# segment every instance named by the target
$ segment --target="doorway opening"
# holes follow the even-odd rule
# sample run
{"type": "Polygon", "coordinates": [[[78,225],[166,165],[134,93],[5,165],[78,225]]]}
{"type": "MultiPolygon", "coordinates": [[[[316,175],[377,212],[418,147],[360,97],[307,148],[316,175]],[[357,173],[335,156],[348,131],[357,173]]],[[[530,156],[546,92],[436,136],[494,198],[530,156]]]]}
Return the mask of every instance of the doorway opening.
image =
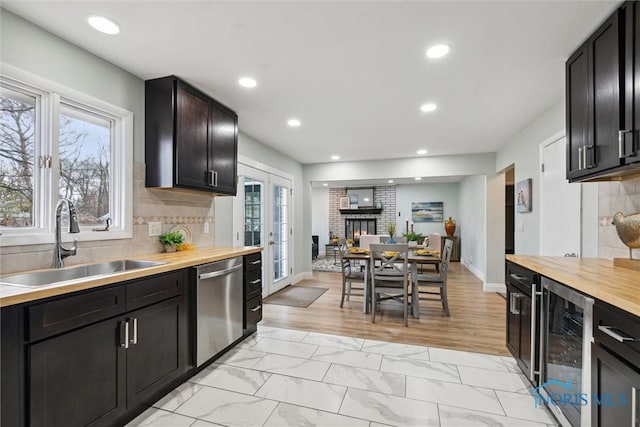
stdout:
{"type": "Polygon", "coordinates": [[[515,198],[514,187],[515,175],[514,168],[513,166],[505,172],[505,254],[515,254],[515,198]]]}

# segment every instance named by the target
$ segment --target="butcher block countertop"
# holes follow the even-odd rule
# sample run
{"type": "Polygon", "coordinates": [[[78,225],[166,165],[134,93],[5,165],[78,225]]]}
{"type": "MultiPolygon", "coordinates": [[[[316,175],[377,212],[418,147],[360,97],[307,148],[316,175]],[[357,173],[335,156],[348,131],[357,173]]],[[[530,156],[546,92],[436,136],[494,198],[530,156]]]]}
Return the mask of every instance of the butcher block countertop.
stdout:
{"type": "Polygon", "coordinates": [[[614,267],[612,260],[589,258],[555,257],[538,256],[507,255],[506,259],[538,273],[587,295],[610,304],[635,315],[640,317],[640,272],[630,269],[619,267],[614,267]]]}
{"type": "MultiPolygon", "coordinates": [[[[126,257],[126,259],[156,261],[166,262],[166,264],[111,274],[107,276],[97,276],[69,281],[56,285],[48,285],[31,288],[4,285],[0,285],[0,307],[8,306],[33,301],[40,299],[98,287],[111,284],[198,265],[263,251],[261,247],[232,247],[209,247],[171,253],[163,253],[126,257]]],[[[29,272],[21,272],[5,275],[9,276],[29,272]]],[[[112,261],[105,258],[105,262],[112,261]]]]}

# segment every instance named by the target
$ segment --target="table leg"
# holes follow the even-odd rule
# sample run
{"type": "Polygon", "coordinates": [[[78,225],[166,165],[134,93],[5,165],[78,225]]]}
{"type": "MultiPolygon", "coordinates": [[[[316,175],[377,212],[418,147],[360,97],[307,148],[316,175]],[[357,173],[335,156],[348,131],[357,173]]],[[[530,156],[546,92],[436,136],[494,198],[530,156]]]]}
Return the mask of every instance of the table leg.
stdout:
{"type": "Polygon", "coordinates": [[[363,313],[365,314],[369,313],[369,303],[370,299],[369,292],[370,294],[369,277],[369,262],[365,261],[364,281],[363,302],[363,313]]]}
{"type": "Polygon", "coordinates": [[[417,319],[419,318],[419,293],[417,275],[417,263],[413,263],[412,266],[411,278],[412,292],[412,301],[413,317],[417,319]]]}

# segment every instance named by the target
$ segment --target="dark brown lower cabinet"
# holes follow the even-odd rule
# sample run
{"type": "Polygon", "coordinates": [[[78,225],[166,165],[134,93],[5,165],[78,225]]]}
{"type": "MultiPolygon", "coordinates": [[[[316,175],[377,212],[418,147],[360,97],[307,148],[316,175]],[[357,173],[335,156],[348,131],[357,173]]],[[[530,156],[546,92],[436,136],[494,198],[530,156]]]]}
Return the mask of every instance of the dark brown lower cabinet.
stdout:
{"type": "Polygon", "coordinates": [[[192,369],[189,327],[187,270],[181,270],[105,287],[3,308],[0,313],[2,318],[0,397],[2,404],[0,424],[10,426],[107,426],[124,424],[186,378],[192,369]]]}
{"type": "Polygon", "coordinates": [[[177,297],[133,312],[39,342],[30,346],[29,351],[30,372],[29,379],[31,394],[29,409],[31,425],[64,426],[90,426],[109,425],[127,410],[139,405],[150,404],[157,392],[178,378],[188,370],[188,334],[184,298],[177,297]]]}
{"type": "Polygon", "coordinates": [[[596,344],[592,344],[592,392],[600,401],[591,401],[592,411],[592,426],[631,426],[635,427],[640,425],[640,371],[633,368],[602,347],[596,344]]]}
{"type": "Polygon", "coordinates": [[[262,320],[262,254],[259,252],[243,256],[243,263],[244,267],[243,292],[243,304],[244,308],[243,327],[243,335],[247,336],[257,331],[257,324],[262,320]]]}
{"type": "Polygon", "coordinates": [[[184,298],[178,297],[128,314],[128,320],[134,334],[130,336],[130,344],[127,350],[127,399],[129,407],[139,403],[143,403],[159,389],[181,376],[187,370],[188,350],[188,332],[184,298]]]}
{"type": "Polygon", "coordinates": [[[125,319],[122,317],[108,320],[31,345],[28,350],[29,368],[28,382],[31,392],[31,397],[28,405],[30,425],[39,426],[107,425],[125,412],[126,406],[126,391],[125,387],[126,369],[126,349],[119,345],[119,323],[125,319]]]}

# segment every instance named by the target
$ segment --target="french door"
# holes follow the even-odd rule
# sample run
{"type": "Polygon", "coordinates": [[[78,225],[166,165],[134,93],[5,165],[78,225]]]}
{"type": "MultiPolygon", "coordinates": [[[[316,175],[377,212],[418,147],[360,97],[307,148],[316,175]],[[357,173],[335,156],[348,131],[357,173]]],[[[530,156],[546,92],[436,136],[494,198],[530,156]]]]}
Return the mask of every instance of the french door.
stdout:
{"type": "Polygon", "coordinates": [[[259,170],[243,164],[238,164],[238,170],[239,174],[237,195],[234,210],[234,244],[242,246],[263,246],[263,298],[291,284],[291,270],[290,259],[292,231],[291,216],[291,180],[259,170]]]}

